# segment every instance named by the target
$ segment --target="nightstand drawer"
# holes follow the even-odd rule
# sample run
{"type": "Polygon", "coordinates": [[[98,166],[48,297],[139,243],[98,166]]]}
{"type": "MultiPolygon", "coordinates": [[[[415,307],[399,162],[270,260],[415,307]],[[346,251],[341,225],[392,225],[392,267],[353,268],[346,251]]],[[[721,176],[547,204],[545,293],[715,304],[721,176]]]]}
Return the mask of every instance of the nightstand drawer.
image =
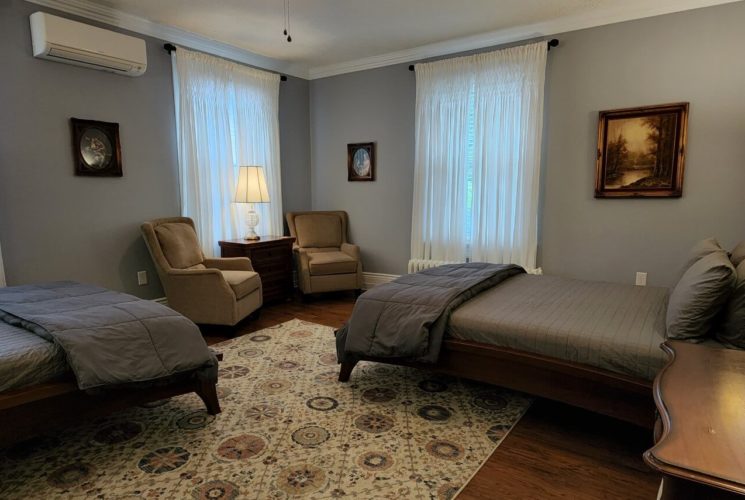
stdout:
{"type": "Polygon", "coordinates": [[[254,269],[261,276],[264,302],[289,299],[292,292],[292,271],[293,267],[292,246],[295,239],[291,237],[264,237],[260,240],[254,241],[239,240],[219,241],[222,257],[244,256],[250,258],[254,269]]]}
{"type": "Polygon", "coordinates": [[[292,258],[291,248],[274,248],[270,247],[268,248],[259,248],[251,251],[251,258],[261,262],[278,261],[285,261],[292,258]]]}

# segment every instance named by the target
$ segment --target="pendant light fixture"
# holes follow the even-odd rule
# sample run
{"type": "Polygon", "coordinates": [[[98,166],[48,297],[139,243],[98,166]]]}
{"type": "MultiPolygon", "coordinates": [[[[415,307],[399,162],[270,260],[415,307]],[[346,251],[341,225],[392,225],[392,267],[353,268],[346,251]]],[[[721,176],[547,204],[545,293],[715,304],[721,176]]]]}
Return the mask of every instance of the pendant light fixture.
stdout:
{"type": "Polygon", "coordinates": [[[284,0],[284,29],[283,33],[286,37],[286,42],[292,42],[292,38],[290,32],[290,0],[284,0]]]}

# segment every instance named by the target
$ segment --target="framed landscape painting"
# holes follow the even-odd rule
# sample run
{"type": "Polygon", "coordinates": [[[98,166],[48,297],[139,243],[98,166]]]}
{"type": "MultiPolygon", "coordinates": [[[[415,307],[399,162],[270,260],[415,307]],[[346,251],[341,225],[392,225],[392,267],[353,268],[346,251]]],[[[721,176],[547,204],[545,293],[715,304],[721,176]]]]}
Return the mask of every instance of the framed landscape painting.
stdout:
{"type": "Polygon", "coordinates": [[[685,152],[687,133],[688,103],[669,104],[603,111],[599,113],[595,198],[646,197],[682,197],[685,152]]]}

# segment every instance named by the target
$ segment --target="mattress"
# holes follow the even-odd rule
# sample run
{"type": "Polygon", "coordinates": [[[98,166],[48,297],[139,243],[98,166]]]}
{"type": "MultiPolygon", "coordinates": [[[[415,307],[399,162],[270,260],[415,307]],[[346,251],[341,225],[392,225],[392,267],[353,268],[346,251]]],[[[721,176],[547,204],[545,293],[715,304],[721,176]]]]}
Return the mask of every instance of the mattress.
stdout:
{"type": "Polygon", "coordinates": [[[0,322],[0,392],[25,386],[49,381],[59,377],[69,370],[64,352],[59,346],[23,329],[0,322]]]}
{"type": "Polygon", "coordinates": [[[668,292],[666,288],[637,286],[578,280],[553,276],[518,275],[466,302],[451,315],[447,332],[450,337],[511,348],[583,364],[650,381],[666,363],[667,357],[659,347],[665,337],[665,317],[668,292]]]}

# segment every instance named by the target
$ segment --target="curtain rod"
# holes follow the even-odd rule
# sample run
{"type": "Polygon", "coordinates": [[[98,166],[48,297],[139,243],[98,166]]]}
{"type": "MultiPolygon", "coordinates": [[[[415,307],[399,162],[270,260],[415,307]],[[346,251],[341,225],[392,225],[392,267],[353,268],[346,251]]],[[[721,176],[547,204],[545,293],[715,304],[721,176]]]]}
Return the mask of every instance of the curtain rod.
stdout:
{"type": "MultiPolygon", "coordinates": [[[[177,50],[176,46],[170,43],[165,43],[163,47],[169,54],[172,52],[177,50]]],[[[285,81],[287,81],[287,76],[285,75],[281,75],[280,73],[280,80],[284,82],[285,81]]],[[[264,71],[268,71],[266,70],[262,69],[264,71]]],[[[274,72],[269,71],[269,72],[274,73],[274,72]]]]}
{"type": "MultiPolygon", "coordinates": [[[[548,51],[550,51],[552,47],[556,47],[560,44],[558,39],[551,39],[547,41],[548,49],[548,51]]],[[[414,66],[413,64],[408,66],[409,71],[414,71],[414,66]]]]}

